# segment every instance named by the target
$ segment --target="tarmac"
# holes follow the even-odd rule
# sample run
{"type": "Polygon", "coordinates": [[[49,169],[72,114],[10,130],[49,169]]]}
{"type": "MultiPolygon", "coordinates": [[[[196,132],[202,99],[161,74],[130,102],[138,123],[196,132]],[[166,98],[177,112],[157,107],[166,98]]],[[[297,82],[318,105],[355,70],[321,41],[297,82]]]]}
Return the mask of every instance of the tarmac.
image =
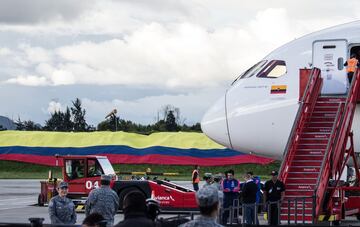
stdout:
{"type": "MultiPolygon", "coordinates": [[[[0,217],[1,223],[29,223],[29,217],[37,217],[44,218],[44,224],[49,224],[50,220],[48,214],[48,207],[41,207],[37,206],[37,198],[40,191],[40,180],[23,180],[15,179],[13,180],[0,180],[0,217]]],[[[359,225],[359,221],[354,217],[348,217],[346,221],[342,221],[341,225],[359,225]]],[[[85,217],[84,213],[77,213],[77,223],[75,223],[80,225],[82,221],[85,217]]],[[[184,186],[188,187],[192,187],[191,183],[187,181],[177,181],[178,184],[184,186]]],[[[123,218],[123,214],[119,213],[115,217],[115,224],[124,219],[123,218]]],[[[260,215],[259,218],[260,224],[265,224],[265,222],[260,215]]],[[[175,215],[161,215],[165,218],[170,217],[175,215]]]]}
{"type": "MultiPolygon", "coordinates": [[[[29,180],[16,179],[12,180],[0,180],[0,217],[1,223],[29,223],[29,217],[37,217],[44,218],[44,224],[50,224],[50,221],[47,207],[40,207],[36,205],[37,203],[38,194],[40,193],[40,179],[33,180],[29,180]]],[[[77,224],[81,224],[85,217],[84,213],[77,213],[77,224]]],[[[115,224],[124,219],[123,218],[123,214],[119,213],[115,217],[115,224]]],[[[192,185],[188,182],[181,181],[176,183],[189,187],[192,185]]],[[[163,217],[170,217],[175,215],[163,215],[163,217]]]]}

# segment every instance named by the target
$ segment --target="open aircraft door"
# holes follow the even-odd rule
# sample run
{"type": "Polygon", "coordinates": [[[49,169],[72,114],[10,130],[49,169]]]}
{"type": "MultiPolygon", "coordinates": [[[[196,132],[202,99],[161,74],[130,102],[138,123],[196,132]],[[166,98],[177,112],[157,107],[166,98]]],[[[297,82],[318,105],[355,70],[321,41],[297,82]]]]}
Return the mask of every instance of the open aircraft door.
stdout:
{"type": "Polygon", "coordinates": [[[347,40],[343,39],[339,39],[337,40],[324,40],[314,41],[313,46],[313,67],[321,68],[321,75],[323,79],[323,86],[320,94],[345,94],[347,91],[348,84],[346,71],[346,67],[343,66],[347,58],[347,40]]]}

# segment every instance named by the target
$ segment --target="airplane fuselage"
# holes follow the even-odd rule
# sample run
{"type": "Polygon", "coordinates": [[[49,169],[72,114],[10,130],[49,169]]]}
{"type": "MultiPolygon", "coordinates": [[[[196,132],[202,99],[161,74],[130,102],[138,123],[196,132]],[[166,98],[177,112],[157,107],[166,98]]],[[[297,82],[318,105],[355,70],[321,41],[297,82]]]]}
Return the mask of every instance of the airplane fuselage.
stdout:
{"type": "MultiPolygon", "coordinates": [[[[229,148],[240,151],[278,159],[282,159],[284,150],[299,107],[299,96],[300,86],[299,73],[300,69],[316,67],[321,69],[323,84],[321,95],[341,96],[346,95],[348,84],[346,69],[343,64],[349,57],[351,53],[360,54],[360,22],[359,21],[316,32],[290,42],[276,49],[236,79],[223,96],[208,110],[201,123],[203,132],[215,141],[229,148]]],[[[356,110],[352,128],[354,133],[355,151],[360,147],[360,106],[358,105],[356,110]]]]}

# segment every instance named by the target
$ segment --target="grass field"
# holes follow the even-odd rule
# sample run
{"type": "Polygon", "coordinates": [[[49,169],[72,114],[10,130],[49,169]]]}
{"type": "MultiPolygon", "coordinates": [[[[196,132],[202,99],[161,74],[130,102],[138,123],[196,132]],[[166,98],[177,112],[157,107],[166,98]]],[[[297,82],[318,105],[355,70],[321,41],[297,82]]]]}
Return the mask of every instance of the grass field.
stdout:
{"type": "MultiPolygon", "coordinates": [[[[51,170],[54,177],[61,178],[61,168],[57,167],[53,167],[24,163],[9,161],[0,161],[0,179],[46,179],[48,176],[48,171],[51,170]]],[[[263,181],[264,180],[269,179],[269,173],[273,170],[278,170],[281,162],[275,162],[267,165],[246,164],[226,166],[206,167],[201,167],[201,175],[206,172],[215,173],[223,172],[229,169],[233,169],[237,178],[243,181],[242,174],[248,171],[252,171],[255,175],[259,175],[263,181]]],[[[191,177],[191,173],[193,169],[193,166],[184,166],[162,165],[149,165],[145,164],[141,165],[130,165],[128,164],[124,165],[113,165],[116,172],[142,172],[151,167],[151,171],[159,173],[164,172],[174,172],[179,173],[179,176],[175,176],[167,177],[171,180],[189,180],[191,177]]],[[[128,178],[130,176],[123,176],[124,178],[128,178]]],[[[159,177],[160,179],[163,177],[159,177]]]]}

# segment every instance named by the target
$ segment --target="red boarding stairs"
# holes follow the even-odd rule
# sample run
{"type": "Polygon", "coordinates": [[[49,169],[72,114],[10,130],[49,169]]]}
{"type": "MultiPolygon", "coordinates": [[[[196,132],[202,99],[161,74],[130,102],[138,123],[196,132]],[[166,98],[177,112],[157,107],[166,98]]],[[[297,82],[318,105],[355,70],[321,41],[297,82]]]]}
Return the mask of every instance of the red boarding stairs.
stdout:
{"type": "Polygon", "coordinates": [[[284,153],[284,160],[280,169],[279,179],[286,184],[285,198],[281,205],[281,220],[285,220],[289,223],[316,223],[322,215],[337,217],[333,221],[340,220],[344,213],[344,197],[340,185],[340,178],[346,163],[351,156],[355,159],[353,145],[352,134],[350,131],[360,84],[360,71],[357,73],[347,96],[321,96],[320,93],[322,84],[322,80],[319,69],[315,68],[311,70],[308,84],[304,93],[296,119],[284,153]],[[349,138],[350,148],[345,148],[349,138]]]}

